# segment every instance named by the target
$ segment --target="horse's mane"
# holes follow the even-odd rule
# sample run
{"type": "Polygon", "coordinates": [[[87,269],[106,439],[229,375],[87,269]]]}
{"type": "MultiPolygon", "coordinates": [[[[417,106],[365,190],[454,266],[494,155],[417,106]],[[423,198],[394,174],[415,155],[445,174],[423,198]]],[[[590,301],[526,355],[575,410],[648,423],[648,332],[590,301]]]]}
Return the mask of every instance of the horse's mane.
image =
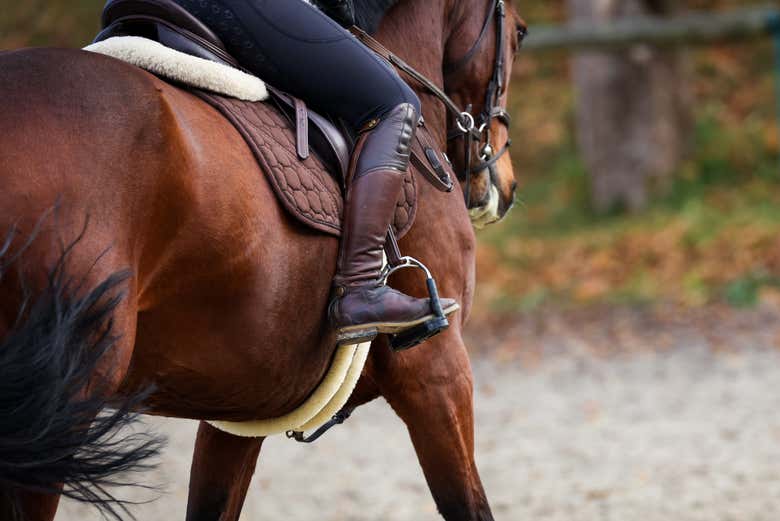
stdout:
{"type": "Polygon", "coordinates": [[[399,2],[399,0],[354,0],[356,19],[357,25],[369,33],[373,34],[378,30],[381,20],[389,9],[399,2]]]}

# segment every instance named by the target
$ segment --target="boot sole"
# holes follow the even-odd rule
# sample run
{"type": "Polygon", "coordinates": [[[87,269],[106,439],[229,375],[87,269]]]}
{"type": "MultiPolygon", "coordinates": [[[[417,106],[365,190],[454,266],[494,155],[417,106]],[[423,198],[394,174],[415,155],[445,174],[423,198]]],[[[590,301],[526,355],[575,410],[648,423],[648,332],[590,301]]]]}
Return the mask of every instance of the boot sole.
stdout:
{"type": "MultiPolygon", "coordinates": [[[[372,341],[378,334],[395,334],[414,327],[436,318],[435,314],[429,314],[413,321],[401,322],[380,322],[343,327],[338,330],[337,335],[337,341],[338,345],[348,345],[372,341]]],[[[460,305],[456,303],[451,306],[443,310],[446,317],[460,309],[460,305]]]]}

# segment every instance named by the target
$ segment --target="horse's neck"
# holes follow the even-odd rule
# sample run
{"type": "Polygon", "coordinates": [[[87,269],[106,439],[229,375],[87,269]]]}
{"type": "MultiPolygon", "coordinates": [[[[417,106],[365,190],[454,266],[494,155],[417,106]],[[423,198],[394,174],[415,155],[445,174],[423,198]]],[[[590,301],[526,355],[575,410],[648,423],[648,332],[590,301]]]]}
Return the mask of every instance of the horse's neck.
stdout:
{"type": "MultiPolygon", "coordinates": [[[[440,273],[447,273],[448,277],[444,287],[455,285],[454,295],[466,298],[463,303],[466,310],[470,304],[471,286],[473,281],[474,249],[474,234],[463,200],[463,196],[458,183],[453,193],[440,193],[429,183],[419,182],[418,187],[420,199],[426,202],[419,206],[416,229],[423,230],[422,235],[410,233],[405,240],[410,254],[429,259],[438,258],[444,267],[440,273]],[[461,252],[461,255],[441,255],[442,251],[461,252]],[[446,226],[442,221],[442,216],[447,216],[446,226]]],[[[390,11],[383,21],[377,36],[382,43],[439,86],[443,88],[443,64],[446,43],[452,29],[449,25],[464,8],[461,4],[472,0],[404,0],[390,11]]],[[[415,84],[411,84],[420,95],[427,126],[443,151],[447,149],[447,113],[441,101],[429,94],[420,91],[415,84]]]]}
{"type": "MultiPolygon", "coordinates": [[[[419,1],[407,0],[401,2],[387,13],[376,36],[378,40],[417,70],[438,85],[443,87],[443,72],[444,46],[448,32],[447,21],[448,0],[433,0],[419,1]]],[[[418,85],[410,84],[420,96],[424,115],[427,125],[443,150],[446,146],[446,111],[440,101],[426,92],[419,90],[418,85]]]]}

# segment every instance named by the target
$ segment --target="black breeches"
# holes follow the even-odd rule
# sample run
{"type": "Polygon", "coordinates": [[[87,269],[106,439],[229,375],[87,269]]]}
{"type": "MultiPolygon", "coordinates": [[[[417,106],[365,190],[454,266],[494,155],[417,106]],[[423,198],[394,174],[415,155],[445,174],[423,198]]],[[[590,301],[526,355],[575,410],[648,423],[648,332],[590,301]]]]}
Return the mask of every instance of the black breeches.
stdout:
{"type": "Polygon", "coordinates": [[[174,0],[201,20],[221,38],[230,52],[247,68],[269,84],[305,100],[316,110],[343,118],[355,129],[360,129],[368,119],[380,117],[399,104],[410,103],[420,112],[420,102],[416,95],[391,67],[330,18],[302,0],[174,0]]]}

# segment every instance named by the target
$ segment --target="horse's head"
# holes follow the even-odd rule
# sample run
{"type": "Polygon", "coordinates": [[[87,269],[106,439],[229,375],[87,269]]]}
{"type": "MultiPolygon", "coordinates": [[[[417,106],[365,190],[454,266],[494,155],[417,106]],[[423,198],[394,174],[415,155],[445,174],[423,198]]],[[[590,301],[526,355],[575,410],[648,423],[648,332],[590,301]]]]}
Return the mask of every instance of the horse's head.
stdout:
{"type": "Polygon", "coordinates": [[[525,24],[517,14],[510,0],[472,0],[465,2],[446,44],[444,69],[445,89],[457,104],[468,112],[450,122],[448,153],[460,178],[470,215],[475,226],[479,228],[502,219],[513,204],[517,185],[508,149],[510,143],[509,130],[510,119],[506,109],[512,62],[527,31],[525,24]]]}

